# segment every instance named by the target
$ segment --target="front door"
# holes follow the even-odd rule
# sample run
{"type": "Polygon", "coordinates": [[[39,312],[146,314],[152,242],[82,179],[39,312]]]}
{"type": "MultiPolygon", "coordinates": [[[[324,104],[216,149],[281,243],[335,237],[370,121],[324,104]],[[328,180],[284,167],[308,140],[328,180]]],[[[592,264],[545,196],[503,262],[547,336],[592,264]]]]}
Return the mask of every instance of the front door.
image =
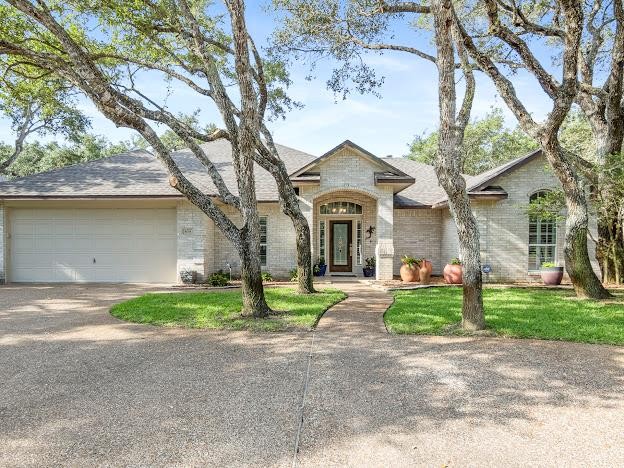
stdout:
{"type": "Polygon", "coordinates": [[[351,253],[352,247],[352,221],[331,221],[330,222],[330,272],[352,272],[352,257],[351,253]]]}

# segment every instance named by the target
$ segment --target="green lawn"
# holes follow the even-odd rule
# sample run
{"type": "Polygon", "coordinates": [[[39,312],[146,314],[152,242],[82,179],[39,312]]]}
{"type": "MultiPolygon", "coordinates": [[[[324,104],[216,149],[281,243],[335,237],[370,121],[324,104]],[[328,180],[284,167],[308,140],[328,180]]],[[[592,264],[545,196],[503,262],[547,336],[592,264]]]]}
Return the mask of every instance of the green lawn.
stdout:
{"type": "Polygon", "coordinates": [[[147,294],[113,306],[110,313],[114,316],[127,321],[164,326],[217,329],[247,329],[267,331],[278,331],[291,328],[308,329],[314,327],[322,314],[332,305],[343,300],[346,296],[341,290],[327,289],[312,295],[299,295],[291,288],[266,288],[265,292],[268,303],[274,310],[282,312],[268,318],[258,320],[241,316],[242,300],[241,291],[177,293],[147,294]]]}
{"type": "MultiPolygon", "coordinates": [[[[576,299],[572,290],[528,288],[485,288],[484,293],[484,303],[486,314],[486,324],[490,331],[501,336],[624,345],[624,291],[615,291],[616,299],[605,302],[576,299]]],[[[405,291],[396,291],[394,303],[385,314],[386,325],[391,332],[403,334],[461,334],[462,330],[452,326],[460,322],[462,291],[460,287],[442,287],[405,291]]]]}

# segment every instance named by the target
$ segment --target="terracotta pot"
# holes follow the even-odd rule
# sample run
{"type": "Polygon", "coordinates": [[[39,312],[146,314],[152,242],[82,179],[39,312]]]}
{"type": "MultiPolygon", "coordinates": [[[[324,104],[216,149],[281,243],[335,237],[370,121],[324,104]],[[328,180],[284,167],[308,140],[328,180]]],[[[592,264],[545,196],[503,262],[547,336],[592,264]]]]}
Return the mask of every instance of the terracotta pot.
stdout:
{"type": "Polygon", "coordinates": [[[418,265],[414,264],[415,265],[410,266],[406,264],[403,264],[400,269],[400,273],[402,281],[407,283],[420,281],[420,274],[419,270],[418,265]]]}
{"type": "Polygon", "coordinates": [[[422,264],[420,268],[420,280],[421,284],[429,284],[430,280],[430,276],[431,274],[429,270],[426,265],[422,264]]]}
{"type": "Polygon", "coordinates": [[[421,264],[421,271],[423,267],[424,266],[428,272],[428,275],[431,276],[432,272],[432,262],[428,260],[423,260],[421,264]]]}
{"type": "Polygon", "coordinates": [[[542,267],[540,271],[541,276],[544,284],[547,285],[560,285],[563,277],[564,271],[563,267],[542,267]]]}
{"type": "Polygon", "coordinates": [[[460,265],[447,264],[444,269],[443,272],[445,283],[450,284],[462,284],[462,279],[463,273],[462,266],[460,265]]]}

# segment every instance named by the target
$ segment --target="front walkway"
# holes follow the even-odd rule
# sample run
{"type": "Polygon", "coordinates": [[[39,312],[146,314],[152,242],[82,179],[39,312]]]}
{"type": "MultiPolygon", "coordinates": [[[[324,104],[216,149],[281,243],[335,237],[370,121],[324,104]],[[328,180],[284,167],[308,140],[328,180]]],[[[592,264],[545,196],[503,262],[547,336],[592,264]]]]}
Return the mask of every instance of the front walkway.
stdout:
{"type": "Polygon", "coordinates": [[[342,280],[332,282],[332,286],[342,290],[348,294],[348,298],[328,310],[321,319],[317,327],[319,333],[354,335],[386,333],[383,318],[383,314],[392,303],[393,299],[391,295],[379,289],[373,287],[364,280],[356,281],[346,281],[342,280]]]}
{"type": "Polygon", "coordinates": [[[459,338],[388,335],[383,329],[381,313],[391,296],[362,284],[339,283],[352,297],[327,313],[314,333],[260,333],[171,329],[122,322],[109,315],[110,304],[152,289],[137,285],[0,286],[0,466],[80,465],[221,466],[525,466],[620,466],[624,464],[624,347],[483,338],[459,338]]]}

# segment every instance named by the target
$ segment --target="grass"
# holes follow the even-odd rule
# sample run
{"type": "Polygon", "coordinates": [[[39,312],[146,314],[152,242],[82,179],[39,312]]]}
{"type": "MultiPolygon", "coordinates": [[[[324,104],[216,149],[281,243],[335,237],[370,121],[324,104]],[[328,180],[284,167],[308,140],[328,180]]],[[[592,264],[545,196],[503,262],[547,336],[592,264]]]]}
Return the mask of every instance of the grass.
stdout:
{"type": "Polygon", "coordinates": [[[312,295],[300,295],[291,288],[265,288],[267,303],[273,310],[282,312],[265,319],[255,319],[241,315],[242,299],[240,291],[177,293],[147,294],[113,306],[110,313],[115,317],[132,322],[170,327],[182,327],[212,329],[246,329],[262,331],[278,331],[295,328],[300,329],[309,329],[315,326],[322,314],[331,306],[343,300],[346,296],[341,290],[327,289],[312,295]]]}
{"type": "MultiPolygon", "coordinates": [[[[572,290],[509,287],[511,288],[484,288],[484,301],[486,325],[490,332],[500,336],[519,338],[530,338],[624,345],[624,291],[613,291],[615,299],[607,301],[581,300],[576,298],[572,290]]],[[[405,291],[395,291],[395,303],[389,308],[384,317],[386,325],[391,332],[401,334],[463,334],[462,329],[452,326],[461,321],[462,289],[455,287],[445,287],[405,291]]]]}

